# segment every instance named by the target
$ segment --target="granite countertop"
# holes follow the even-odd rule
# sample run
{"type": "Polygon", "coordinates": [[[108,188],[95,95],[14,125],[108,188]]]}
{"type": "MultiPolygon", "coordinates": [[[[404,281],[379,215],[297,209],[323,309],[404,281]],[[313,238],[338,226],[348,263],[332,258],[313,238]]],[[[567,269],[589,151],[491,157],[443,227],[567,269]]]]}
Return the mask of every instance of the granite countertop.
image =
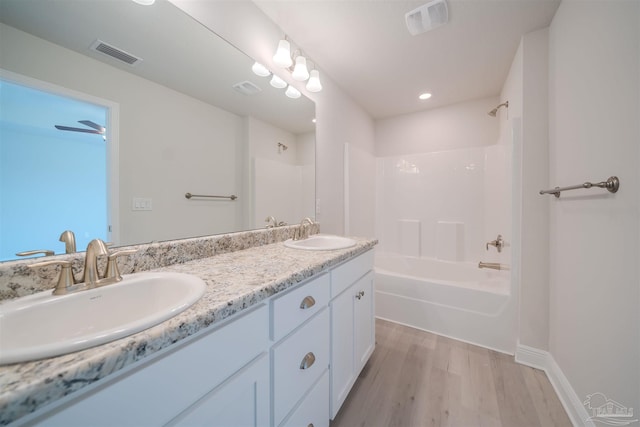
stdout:
{"type": "Polygon", "coordinates": [[[347,249],[331,251],[306,251],[286,248],[282,242],[219,255],[153,270],[187,273],[198,276],[206,282],[207,288],[202,298],[187,310],[169,320],[139,333],[89,349],[61,356],[30,362],[0,366],[0,425],[5,425],[21,417],[88,385],[226,318],[333,266],[370,249],[378,242],[374,239],[355,239],[358,245],[347,249]]]}

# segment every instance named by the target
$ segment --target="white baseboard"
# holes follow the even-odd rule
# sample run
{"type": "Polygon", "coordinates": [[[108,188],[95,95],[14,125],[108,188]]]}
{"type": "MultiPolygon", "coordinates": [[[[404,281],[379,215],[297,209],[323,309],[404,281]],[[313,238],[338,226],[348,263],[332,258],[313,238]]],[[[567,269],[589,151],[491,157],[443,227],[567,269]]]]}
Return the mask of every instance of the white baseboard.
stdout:
{"type": "Polygon", "coordinates": [[[546,373],[548,365],[548,361],[551,357],[547,351],[541,350],[521,344],[517,344],[516,350],[515,357],[516,362],[528,366],[545,371],[546,373]]]}
{"type": "Polygon", "coordinates": [[[576,427],[595,427],[594,421],[589,420],[589,415],[579,397],[574,390],[566,377],[549,352],[524,345],[518,344],[516,350],[515,359],[518,363],[538,369],[543,370],[547,376],[572,423],[576,427]]]}

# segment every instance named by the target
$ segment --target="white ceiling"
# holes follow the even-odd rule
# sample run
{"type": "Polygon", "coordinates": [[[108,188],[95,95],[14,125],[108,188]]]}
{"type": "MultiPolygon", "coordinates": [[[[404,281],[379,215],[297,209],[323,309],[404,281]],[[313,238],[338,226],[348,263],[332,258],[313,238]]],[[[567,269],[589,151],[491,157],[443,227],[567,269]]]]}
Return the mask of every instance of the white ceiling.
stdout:
{"type": "MultiPolygon", "coordinates": [[[[296,134],[314,131],[315,104],[306,98],[292,99],[286,97],[283,90],[270,87],[268,78],[256,76],[250,69],[254,61],[166,0],[157,0],[153,7],[145,7],[128,0],[0,0],[0,22],[90,57],[111,66],[155,82],[239,115],[255,117],[296,134]],[[140,63],[133,67],[89,49],[97,38],[142,59],[140,63]],[[259,93],[250,97],[233,90],[233,84],[250,81],[263,90],[259,93]]],[[[102,76],[95,75],[96,86],[102,84],[102,76]]],[[[0,50],[0,67],[3,54],[0,50]]],[[[28,56],[34,52],[23,52],[28,56]]]]}
{"type": "MultiPolygon", "coordinates": [[[[255,4],[264,11],[317,66],[333,80],[375,119],[389,117],[499,94],[507,75],[522,35],[549,25],[560,0],[447,0],[450,23],[417,36],[410,35],[405,24],[404,15],[427,1],[385,0],[254,0],[255,4]],[[434,95],[429,101],[419,101],[417,95],[427,91],[434,95]]],[[[159,0],[154,8],[141,7],[128,0],[57,0],[0,0],[0,21],[117,67],[137,74],[214,104],[224,99],[224,108],[242,114],[253,115],[297,133],[309,130],[309,120],[301,117],[313,116],[313,104],[293,102],[268,85],[268,79],[258,78],[250,72],[247,65],[240,66],[241,72],[231,67],[229,58],[223,68],[217,55],[198,55],[199,47],[205,45],[210,53],[219,44],[212,33],[179,13],[164,0],[159,0]],[[122,66],[87,49],[97,37],[146,59],[137,67],[122,66]],[[263,88],[264,93],[248,102],[229,87],[242,80],[250,80],[263,88]],[[214,89],[213,81],[221,81],[223,89],[214,89]],[[190,57],[199,58],[196,67],[190,57]],[[275,117],[276,111],[286,113],[275,117]]],[[[241,54],[234,62],[250,64],[250,59],[241,54]]],[[[222,42],[219,50],[229,50],[230,46],[222,42]]]]}
{"type": "Polygon", "coordinates": [[[448,0],[449,24],[413,37],[405,26],[405,14],[429,1],[379,0],[333,0],[287,1],[254,0],[255,4],[284,30],[295,45],[302,47],[303,53],[317,63],[320,70],[326,73],[363,108],[376,119],[394,116],[475,99],[499,95],[523,34],[548,26],[561,0],[448,0]],[[418,101],[418,94],[428,92],[434,94],[430,100],[418,101]]]}

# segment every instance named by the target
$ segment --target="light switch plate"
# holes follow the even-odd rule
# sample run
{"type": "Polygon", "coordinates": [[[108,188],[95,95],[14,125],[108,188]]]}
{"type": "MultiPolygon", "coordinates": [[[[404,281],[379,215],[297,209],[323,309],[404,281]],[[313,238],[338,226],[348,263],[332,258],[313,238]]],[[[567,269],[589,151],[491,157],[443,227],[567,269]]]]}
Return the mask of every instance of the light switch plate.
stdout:
{"type": "Polygon", "coordinates": [[[134,197],[132,200],[132,210],[135,211],[151,211],[152,209],[152,199],[150,198],[144,198],[134,197]]]}

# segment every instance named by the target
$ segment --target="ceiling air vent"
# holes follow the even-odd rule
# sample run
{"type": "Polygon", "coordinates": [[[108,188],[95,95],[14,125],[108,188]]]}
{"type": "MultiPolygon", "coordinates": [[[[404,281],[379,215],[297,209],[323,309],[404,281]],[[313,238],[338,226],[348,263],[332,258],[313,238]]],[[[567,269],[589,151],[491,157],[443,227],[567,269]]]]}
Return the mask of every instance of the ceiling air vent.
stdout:
{"type": "Polygon", "coordinates": [[[96,40],[90,47],[90,49],[96,51],[132,66],[133,66],[142,61],[142,59],[126,52],[116,47],[104,42],[100,40],[96,40]]]}
{"type": "Polygon", "coordinates": [[[409,31],[414,36],[438,27],[448,22],[448,10],[446,0],[435,0],[409,12],[405,16],[406,24],[409,31]]]}
{"type": "Polygon", "coordinates": [[[237,83],[233,85],[233,88],[237,91],[245,95],[254,95],[262,91],[262,89],[257,86],[253,83],[249,81],[242,81],[244,82],[237,83]]]}

